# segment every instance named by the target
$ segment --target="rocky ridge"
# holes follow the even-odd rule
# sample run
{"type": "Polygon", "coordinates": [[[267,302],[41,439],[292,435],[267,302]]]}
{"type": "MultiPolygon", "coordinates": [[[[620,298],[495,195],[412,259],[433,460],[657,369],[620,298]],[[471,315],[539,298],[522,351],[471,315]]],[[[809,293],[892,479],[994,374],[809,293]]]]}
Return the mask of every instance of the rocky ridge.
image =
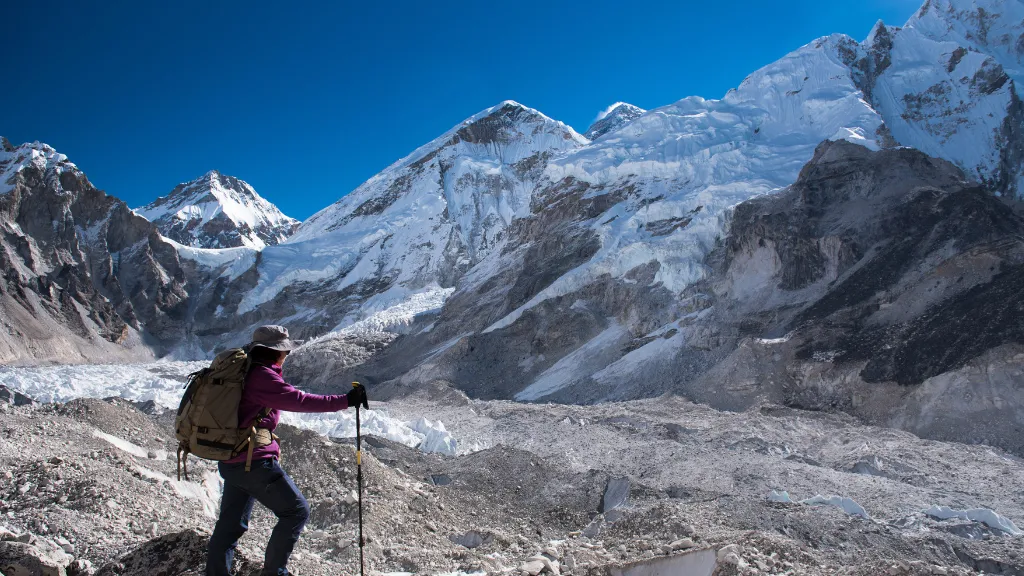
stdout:
{"type": "Polygon", "coordinates": [[[128,359],[152,357],[167,341],[180,339],[188,307],[186,281],[175,247],[163,239],[153,225],[130,210],[124,203],[97,190],[81,171],[62,154],[39,142],[14,147],[4,138],[0,159],[3,181],[0,187],[0,262],[5,274],[0,286],[0,361],[7,363],[45,359],[77,363],[95,358],[128,359]]]}
{"type": "Polygon", "coordinates": [[[1018,410],[992,411],[991,402],[1019,406],[1024,400],[1015,384],[1024,337],[1020,322],[1024,305],[1014,290],[1024,256],[1024,221],[989,191],[969,183],[955,166],[907,149],[874,152],[839,140],[821,145],[793,187],[740,204],[732,210],[729,234],[718,241],[705,260],[711,274],[674,296],[659,278],[659,262],[640,262],[621,280],[606,275],[529,304],[546,278],[528,267],[535,249],[558,247],[545,260],[573,269],[600,247],[589,227],[610,215],[602,212],[610,203],[582,184],[560,196],[563,209],[584,219],[571,227],[548,210],[538,210],[527,226],[515,229],[531,235],[515,244],[531,248],[509,253],[493,279],[473,277],[453,294],[427,330],[402,335],[388,348],[347,372],[374,383],[398,379],[386,389],[399,396],[433,381],[448,381],[475,397],[586,403],[678,393],[720,408],[741,410],[765,400],[804,408],[847,411],[881,424],[902,427],[930,437],[995,444],[1019,454],[1023,449],[1018,410]]]}
{"type": "Polygon", "coordinates": [[[506,102],[475,115],[372,178],[350,194],[306,220],[285,243],[263,249],[257,258],[247,252],[209,264],[209,256],[183,254],[184,258],[196,258],[197,265],[211,271],[211,284],[196,293],[195,308],[221,311],[206,320],[197,335],[203,351],[223,344],[225,334],[243,335],[268,318],[290,318],[295,335],[304,339],[356,323],[371,315],[419,298],[427,308],[413,308],[410,314],[433,309],[431,294],[446,295],[463,275],[504,241],[509,224],[529,211],[531,195],[550,157],[563,150],[582,147],[587,141],[565,125],[517,103],[506,102]]]}

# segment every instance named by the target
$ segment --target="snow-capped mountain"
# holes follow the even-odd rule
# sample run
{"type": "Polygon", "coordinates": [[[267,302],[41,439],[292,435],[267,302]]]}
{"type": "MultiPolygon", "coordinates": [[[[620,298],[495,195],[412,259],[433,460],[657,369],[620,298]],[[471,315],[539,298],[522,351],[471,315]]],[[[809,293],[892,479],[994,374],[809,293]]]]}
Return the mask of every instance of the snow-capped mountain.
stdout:
{"type": "Polygon", "coordinates": [[[167,195],[142,208],[137,208],[136,212],[157,225],[164,236],[184,245],[201,248],[223,248],[245,246],[257,249],[277,244],[286,239],[298,225],[298,221],[285,215],[273,204],[262,197],[247,183],[237,178],[212,170],[195,180],[180,184],[167,195]]]}
{"type": "Polygon", "coordinates": [[[588,140],[595,140],[605,135],[618,129],[625,124],[643,115],[646,111],[629,103],[619,102],[614,104],[600,114],[584,135],[588,140]]]}
{"type": "Polygon", "coordinates": [[[902,28],[889,27],[879,22],[859,49],[853,65],[856,80],[868,99],[881,116],[896,143],[917,148],[931,155],[951,160],[977,180],[991,182],[998,191],[1011,196],[1024,194],[1024,113],[1014,80],[1007,74],[997,58],[972,49],[969,44],[937,39],[928,35],[929,28],[915,16],[902,28]]]}
{"type": "MultiPolygon", "coordinates": [[[[1022,144],[1020,106],[1013,81],[995,58],[928,35],[911,21],[900,29],[879,24],[863,43],[841,34],[818,39],[756,72],[718,101],[692,97],[646,113],[587,145],[552,155],[532,194],[531,213],[514,221],[497,245],[458,281],[442,308],[421,332],[402,337],[373,367],[359,367],[368,380],[397,380],[412,388],[425,382],[448,381],[475,397],[588,401],[664,392],[700,376],[725,359],[739,342],[736,333],[693,321],[713,314],[716,295],[706,283],[713,277],[715,248],[729,239],[734,205],[790,187],[825,140],[844,140],[875,150],[910,145],[951,162],[967,174],[950,176],[941,186],[950,196],[966,179],[984,183],[990,194],[1018,193],[1022,164],[1010,160],[1022,144]]],[[[872,246],[816,237],[799,259],[853,262],[872,246]],[[842,248],[853,253],[840,259],[828,251],[842,248]]],[[[730,289],[741,295],[778,282],[769,262],[758,262],[766,274],[750,276],[730,289]]],[[[860,163],[833,163],[868,175],[886,166],[890,178],[911,177],[904,165],[889,167],[883,161],[865,160],[860,163]]],[[[960,257],[953,251],[918,262],[923,271],[960,257]]],[[[946,371],[961,369],[982,350],[971,350],[943,367],[946,371]]],[[[987,350],[1013,340],[1005,334],[991,339],[974,334],[987,350]]],[[[886,214],[882,204],[857,205],[880,221],[886,214]]],[[[1017,223],[999,232],[1006,242],[1020,229],[1017,223]]],[[[751,312],[771,310],[771,302],[753,302],[751,312]]],[[[923,370],[911,379],[918,384],[932,373],[923,370]]],[[[909,157],[900,160],[919,170],[919,160],[909,157]]],[[[899,242],[898,234],[875,243],[899,242]]],[[[827,178],[842,178],[838,169],[827,178]]],[[[959,288],[944,293],[952,299],[959,288]]]]}
{"type": "MultiPolygon", "coordinates": [[[[741,273],[721,266],[722,246],[736,241],[735,214],[761,197],[780,193],[797,204],[818,202],[821,193],[854,195],[864,201],[843,207],[863,211],[870,223],[913,208],[926,223],[955,228],[949,203],[913,203],[923,185],[938,197],[973,203],[968,182],[982,185],[987,199],[971,216],[995,223],[1000,246],[1013,244],[1019,226],[992,195],[1022,195],[1024,113],[1015,82],[1020,59],[1007,45],[1020,24],[1019,4],[994,0],[931,0],[901,28],[878,23],[864,42],[839,34],[818,39],[755,72],[719,100],[691,97],[647,112],[622,104],[611,107],[584,137],[535,110],[510,101],[478,113],[391,166],[309,219],[278,246],[240,242],[233,248],[174,247],[181,270],[168,274],[187,289],[187,310],[177,313],[182,354],[203,354],[246,337],[253,325],[270,321],[287,324],[299,338],[346,330],[393,332],[352,355],[336,337],[317,341],[346,360],[358,356],[361,379],[394,381],[411,387],[444,380],[478,397],[588,401],[681,390],[702,378],[735,354],[744,336],[772,339],[782,324],[736,321],[718,308],[740,302],[752,319],[764,314],[793,319],[795,310],[778,308],[779,285],[793,306],[812,306],[829,291],[811,293],[775,262],[793,257],[838,282],[844,270],[874,262],[873,251],[904,245],[914,255],[891,259],[928,277],[940,266],[956,267],[971,246],[996,270],[1014,263],[1005,250],[975,244],[977,230],[932,236],[948,241],[943,249],[901,237],[906,221],[883,235],[866,224],[780,239],[761,235],[758,241],[794,244],[758,254],[741,273]],[[912,147],[950,164],[919,155],[886,155],[899,147],[912,147]],[[880,174],[897,181],[925,183],[913,189],[889,188],[880,174]],[[861,188],[849,187],[844,167],[861,176],[861,188]],[[937,184],[921,168],[935,169],[943,178],[937,184]],[[722,282],[722,273],[737,274],[744,281],[722,282]],[[383,349],[380,361],[361,362],[383,349]],[[840,140],[865,147],[828,144],[840,140]],[[833,170],[815,169],[825,160],[833,170]]],[[[902,285],[918,285],[890,270],[879,293],[893,298],[850,307],[859,315],[872,306],[902,305],[907,326],[920,320],[920,309],[896,296],[902,285]]],[[[994,339],[972,335],[980,347],[960,349],[941,365],[948,375],[1013,340],[1011,329],[994,339]]],[[[888,368],[862,375],[848,366],[836,393],[849,401],[848,386],[907,381],[888,368]]],[[[183,191],[180,205],[163,198],[157,222],[203,203],[183,191]]],[[[779,367],[813,377],[824,364],[792,364],[779,367]]],[[[1015,305],[1002,288],[990,291],[998,305],[1015,305]]],[[[944,375],[918,370],[908,385],[944,375]]],[[[859,319],[850,329],[861,335],[873,334],[859,319]]],[[[818,350],[821,359],[850,358],[818,350]]],[[[959,298],[960,286],[943,293],[959,298]]],[[[950,309],[950,322],[964,316],[950,309]]],[[[840,213],[828,202],[822,211],[840,213]]]]}
{"type": "Polygon", "coordinates": [[[257,272],[258,280],[237,305],[237,314],[280,307],[324,323],[330,318],[332,323],[319,329],[341,327],[399,303],[422,291],[450,291],[458,279],[502,241],[511,222],[529,214],[533,193],[550,157],[583,146],[588,142],[569,127],[510,100],[476,114],[393,165],[303,223],[286,242],[263,250],[257,272]],[[307,302],[312,294],[321,294],[325,301],[311,307],[307,302]],[[295,289],[304,290],[301,298],[291,296],[295,289]]]}

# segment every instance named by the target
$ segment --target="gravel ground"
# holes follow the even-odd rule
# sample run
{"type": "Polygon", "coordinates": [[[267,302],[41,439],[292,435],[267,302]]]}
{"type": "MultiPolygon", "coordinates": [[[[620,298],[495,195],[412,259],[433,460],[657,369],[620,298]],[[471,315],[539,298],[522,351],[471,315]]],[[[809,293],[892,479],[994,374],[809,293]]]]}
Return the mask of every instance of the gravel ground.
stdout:
{"type": "MultiPolygon", "coordinates": [[[[1024,574],[1024,539],[968,520],[939,521],[922,513],[933,504],[959,509],[988,508],[1024,526],[1024,462],[991,448],[922,440],[907,433],[860,425],[850,417],[764,406],[742,413],[720,412],[676,398],[585,406],[543,405],[470,401],[448,395],[439,403],[417,397],[376,406],[402,418],[426,417],[442,420],[460,441],[485,448],[459,458],[427,454],[388,440],[368,437],[364,461],[367,568],[371,571],[434,574],[450,572],[607,574],[610,566],[709,548],[719,557],[717,574],[1024,574]],[[848,497],[862,506],[869,518],[846,514],[841,508],[769,501],[770,491],[788,491],[794,501],[819,495],[848,497]]],[[[63,404],[0,407],[0,526],[15,537],[33,535],[59,545],[78,566],[71,574],[198,574],[220,487],[211,464],[190,458],[191,482],[177,482],[169,414],[146,414],[130,401],[82,399],[63,404]]],[[[313,513],[290,567],[300,576],[357,574],[355,471],[352,440],[330,440],[313,432],[282,426],[283,464],[309,499],[313,513]]],[[[240,574],[258,567],[274,518],[258,506],[240,549],[240,574]]]]}

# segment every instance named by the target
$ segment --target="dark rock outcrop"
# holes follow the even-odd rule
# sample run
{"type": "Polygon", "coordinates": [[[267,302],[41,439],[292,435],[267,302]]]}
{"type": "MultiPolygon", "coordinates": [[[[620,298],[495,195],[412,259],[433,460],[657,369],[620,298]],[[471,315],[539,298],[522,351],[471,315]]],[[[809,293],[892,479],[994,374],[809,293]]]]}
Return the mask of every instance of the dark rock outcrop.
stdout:
{"type": "MultiPolygon", "coordinates": [[[[190,529],[181,532],[166,534],[151,540],[121,558],[117,562],[101,567],[95,576],[198,576],[205,573],[208,537],[190,529]]],[[[233,571],[237,574],[248,574],[259,566],[236,551],[233,571]]]]}
{"type": "Polygon", "coordinates": [[[4,273],[0,288],[0,320],[5,328],[0,335],[0,361],[11,362],[39,360],[82,361],[91,358],[145,358],[178,342],[184,330],[187,313],[186,280],[175,249],[161,238],[154,226],[131,211],[123,202],[96,189],[76,166],[44,144],[25,144],[6,154],[0,170],[22,165],[5,184],[11,189],[0,196],[0,259],[4,273]]]}

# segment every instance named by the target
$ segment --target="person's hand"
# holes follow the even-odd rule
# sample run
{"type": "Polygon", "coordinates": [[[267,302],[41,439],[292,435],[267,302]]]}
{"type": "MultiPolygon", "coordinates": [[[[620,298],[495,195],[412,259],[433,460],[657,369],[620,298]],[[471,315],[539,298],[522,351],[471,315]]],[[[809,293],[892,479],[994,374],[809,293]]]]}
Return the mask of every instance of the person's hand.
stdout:
{"type": "Polygon", "coordinates": [[[365,388],[362,384],[355,383],[352,389],[346,394],[349,407],[358,407],[360,404],[364,408],[368,409],[368,400],[365,388]]]}

